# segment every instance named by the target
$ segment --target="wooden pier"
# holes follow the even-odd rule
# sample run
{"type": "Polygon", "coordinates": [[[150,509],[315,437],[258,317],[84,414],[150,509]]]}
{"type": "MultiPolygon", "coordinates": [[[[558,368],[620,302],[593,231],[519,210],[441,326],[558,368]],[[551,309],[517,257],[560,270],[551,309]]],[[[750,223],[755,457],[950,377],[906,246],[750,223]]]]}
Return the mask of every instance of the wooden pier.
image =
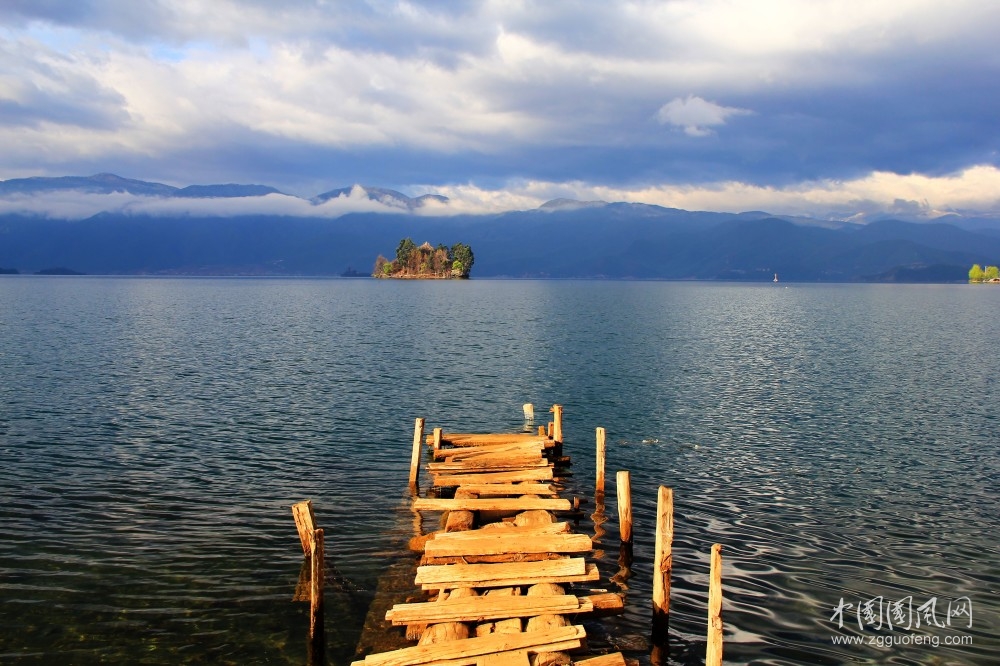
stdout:
{"type": "MultiPolygon", "coordinates": [[[[579,502],[560,497],[561,477],[570,461],[562,452],[562,406],[553,406],[554,421],[535,433],[445,433],[439,427],[425,437],[423,417],[415,421],[409,480],[417,535],[410,541],[410,549],[421,553],[406,602],[381,605],[373,631],[391,631],[391,627],[405,627],[405,647],[386,650],[386,642],[361,639],[356,666],[627,666],[622,653],[588,655],[582,617],[623,613],[624,596],[592,589],[601,577],[596,565],[587,559],[595,547],[591,536],[574,532],[570,522],[560,518],[579,517],[579,502]],[[423,535],[421,527],[425,513],[439,513],[441,529],[423,535]],[[431,477],[427,496],[420,497],[420,471],[431,477]]],[[[653,600],[652,663],[661,664],[668,628],[673,525],[672,490],[661,486],[658,507],[653,600]]],[[[713,546],[708,626],[707,666],[721,664],[722,648],[721,546],[713,546]]],[[[619,563],[624,567],[611,581],[629,577],[632,555],[631,494],[628,472],[618,472],[616,485],[622,545],[619,563]]],[[[322,531],[315,528],[311,505],[305,501],[292,508],[304,552],[313,572],[322,572],[322,531]]],[[[322,589],[318,590],[313,573],[309,664],[322,663],[322,589]]],[[[604,493],[605,431],[598,427],[596,502],[603,513],[604,493]]],[[[393,645],[403,643],[404,633],[399,629],[393,645]]],[[[534,412],[524,405],[526,419],[534,412]]]]}
{"type": "Polygon", "coordinates": [[[442,529],[413,539],[411,547],[423,553],[413,583],[425,592],[426,599],[393,605],[385,617],[390,624],[407,627],[407,636],[417,639],[417,645],[366,656],[352,666],[413,666],[423,664],[446,664],[450,666],[548,666],[577,663],[593,666],[624,666],[621,653],[585,658],[586,632],[576,621],[585,614],[623,612],[623,600],[618,594],[575,594],[569,586],[595,583],[601,577],[595,564],[585,558],[593,549],[591,536],[573,532],[569,522],[559,520],[559,513],[573,511],[573,502],[560,496],[559,474],[565,461],[561,456],[561,408],[554,410],[553,434],[445,433],[438,429],[425,438],[423,418],[415,423],[410,485],[414,492],[413,511],[442,513],[442,529]],[[419,497],[417,480],[421,471],[430,475],[433,497],[419,497]],[[431,447],[430,462],[419,466],[425,444],[431,447]]]}

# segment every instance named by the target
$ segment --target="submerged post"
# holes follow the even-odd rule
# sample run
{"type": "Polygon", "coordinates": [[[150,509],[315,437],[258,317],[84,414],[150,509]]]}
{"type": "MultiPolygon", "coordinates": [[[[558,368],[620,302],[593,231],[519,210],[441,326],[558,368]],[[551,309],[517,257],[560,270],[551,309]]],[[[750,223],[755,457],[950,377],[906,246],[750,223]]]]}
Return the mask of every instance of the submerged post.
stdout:
{"type": "Polygon", "coordinates": [[[324,664],[325,639],[324,632],[324,611],[323,594],[324,572],[324,533],[322,529],[317,529],[312,532],[312,547],[310,555],[311,563],[311,580],[309,646],[308,655],[310,664],[324,664]]]}
{"type": "Polygon", "coordinates": [[[622,543],[627,544],[631,544],[632,540],[632,515],[630,481],[630,471],[618,471],[616,477],[616,482],[620,535],[622,543]]]}
{"type": "Polygon", "coordinates": [[[421,445],[423,438],[424,426],[425,418],[415,418],[415,423],[409,482],[409,486],[412,491],[416,491],[418,486],[418,477],[421,449],[421,445]]]}
{"type": "Polygon", "coordinates": [[[711,550],[711,556],[708,605],[708,625],[706,655],[706,666],[720,666],[722,662],[723,642],[723,625],[721,617],[722,602],[721,561],[721,544],[713,544],[711,550]]]}
{"type": "Polygon", "coordinates": [[[605,492],[605,467],[606,445],[606,432],[604,427],[598,427],[596,430],[596,493],[603,496],[605,492]]]}
{"type": "Polygon", "coordinates": [[[653,600],[653,639],[665,640],[667,636],[669,617],[670,583],[672,564],[673,510],[673,494],[671,489],[660,485],[658,493],[656,537],[654,561],[653,600]]]}

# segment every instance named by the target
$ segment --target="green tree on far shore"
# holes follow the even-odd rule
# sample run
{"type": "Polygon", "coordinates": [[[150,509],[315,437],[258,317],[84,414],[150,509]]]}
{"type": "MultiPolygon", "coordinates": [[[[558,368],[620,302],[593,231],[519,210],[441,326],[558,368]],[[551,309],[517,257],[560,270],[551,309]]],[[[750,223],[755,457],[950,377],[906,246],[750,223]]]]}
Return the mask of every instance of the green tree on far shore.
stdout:
{"type": "Polygon", "coordinates": [[[969,282],[987,282],[999,279],[1000,277],[1000,267],[993,265],[989,265],[984,269],[978,264],[974,264],[969,272],[969,282]]]}

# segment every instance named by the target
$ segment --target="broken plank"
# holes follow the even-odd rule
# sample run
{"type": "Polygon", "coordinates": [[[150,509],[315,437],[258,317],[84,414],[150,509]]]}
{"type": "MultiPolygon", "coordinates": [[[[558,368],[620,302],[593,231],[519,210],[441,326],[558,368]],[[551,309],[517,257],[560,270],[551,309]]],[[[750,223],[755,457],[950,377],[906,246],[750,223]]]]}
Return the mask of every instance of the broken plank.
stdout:
{"type": "Polygon", "coordinates": [[[464,622],[478,622],[497,619],[530,617],[545,614],[562,615],[593,611],[593,606],[590,601],[571,595],[561,595],[548,597],[514,596],[504,597],[498,596],[471,597],[435,602],[396,604],[386,614],[386,619],[396,625],[419,623],[464,622]]]}
{"type": "Polygon", "coordinates": [[[489,526],[470,531],[450,533],[434,533],[433,538],[449,541],[457,541],[482,538],[482,536],[496,533],[516,537],[529,537],[565,533],[570,531],[569,522],[561,522],[538,525],[518,526],[512,523],[495,523],[496,527],[489,526]]]}
{"type": "Polygon", "coordinates": [[[550,498],[538,498],[530,497],[502,498],[452,499],[418,498],[413,501],[412,509],[419,511],[455,511],[459,510],[478,511],[522,511],[533,510],[568,511],[573,507],[568,499],[550,498]]]}
{"type": "MultiPolygon", "coordinates": [[[[509,443],[536,443],[543,446],[551,445],[551,440],[534,433],[444,433],[442,435],[442,444],[448,444],[458,447],[462,447],[509,443]]],[[[426,439],[428,444],[433,444],[433,437],[429,435],[426,439]]]]}
{"type": "Polygon", "coordinates": [[[458,540],[436,539],[426,542],[424,553],[429,557],[447,557],[525,553],[579,553],[588,552],[593,549],[591,538],[585,534],[551,534],[529,537],[505,533],[506,529],[486,530],[477,530],[472,533],[480,537],[458,540]]]}
{"type": "Polygon", "coordinates": [[[453,486],[460,486],[468,484],[487,483],[513,483],[527,481],[547,481],[553,479],[553,467],[543,467],[524,470],[497,472],[489,472],[457,474],[436,474],[432,484],[440,487],[453,486]]]}
{"type": "Polygon", "coordinates": [[[492,497],[529,495],[542,495],[549,496],[556,495],[557,491],[549,484],[538,483],[506,484],[490,484],[478,483],[462,485],[460,489],[482,497],[492,497]]]}
{"type": "Polygon", "coordinates": [[[424,589],[451,589],[469,587],[507,587],[544,582],[571,582],[597,580],[599,576],[595,565],[587,565],[583,558],[562,558],[554,560],[484,564],[425,565],[418,567],[415,582],[424,589]]]}
{"type": "Polygon", "coordinates": [[[552,467],[552,463],[539,456],[532,459],[505,457],[501,458],[452,462],[439,462],[427,463],[426,468],[432,473],[472,471],[509,471],[536,468],[552,467]],[[488,470],[482,468],[493,468],[488,470]]]}
{"type": "Polygon", "coordinates": [[[620,652],[605,654],[585,659],[573,661],[574,666],[626,666],[626,662],[623,656],[620,652]]]}
{"type": "Polygon", "coordinates": [[[579,648],[586,636],[585,628],[576,625],[541,632],[510,634],[497,634],[451,641],[445,643],[405,648],[391,652],[369,655],[364,660],[352,662],[352,666],[414,666],[424,664],[445,663],[451,666],[475,665],[480,656],[515,650],[527,650],[531,652],[559,651],[579,648]]]}

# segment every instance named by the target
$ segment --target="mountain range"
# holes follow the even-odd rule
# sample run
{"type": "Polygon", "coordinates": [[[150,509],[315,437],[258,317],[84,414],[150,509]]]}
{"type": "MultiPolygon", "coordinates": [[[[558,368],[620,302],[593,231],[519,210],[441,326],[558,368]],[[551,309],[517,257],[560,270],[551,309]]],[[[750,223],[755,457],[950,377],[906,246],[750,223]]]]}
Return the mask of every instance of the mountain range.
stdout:
{"type": "Polygon", "coordinates": [[[434,194],[413,198],[391,189],[358,186],[333,189],[300,203],[309,210],[338,198],[366,199],[391,212],[352,212],[333,218],[318,214],[268,214],[263,203],[269,195],[291,196],[265,185],[194,185],[182,188],[105,174],[87,177],[29,178],[0,181],[0,203],[8,202],[0,216],[0,268],[24,273],[65,270],[93,274],[288,275],[338,275],[350,269],[367,275],[379,253],[390,257],[401,238],[451,245],[459,241],[472,246],[475,256],[474,277],[743,280],[771,281],[775,273],[787,281],[881,281],[940,282],[965,281],[971,264],[1000,264],[1000,220],[952,216],[931,222],[881,218],[867,223],[780,216],[758,211],[739,213],[695,212],[636,203],[556,199],[532,210],[480,215],[447,214],[448,198],[434,194]],[[241,213],[145,212],[112,208],[80,219],[20,210],[12,203],[75,195],[127,194],[143,200],[239,199],[241,213]]]}

